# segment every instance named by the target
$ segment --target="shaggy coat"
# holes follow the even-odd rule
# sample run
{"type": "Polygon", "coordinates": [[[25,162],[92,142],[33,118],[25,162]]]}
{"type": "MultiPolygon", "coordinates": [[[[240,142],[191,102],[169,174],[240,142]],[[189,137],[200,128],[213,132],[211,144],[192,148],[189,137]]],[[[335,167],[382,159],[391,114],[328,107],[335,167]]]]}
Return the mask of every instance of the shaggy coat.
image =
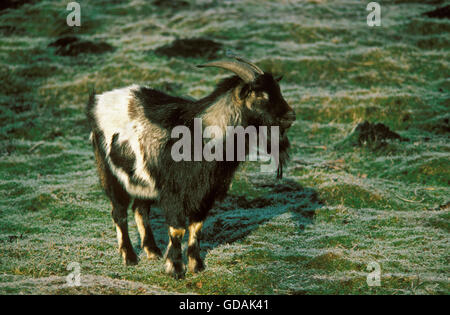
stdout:
{"type": "Polygon", "coordinates": [[[176,126],[187,126],[193,135],[193,118],[202,118],[203,128],[210,126],[219,126],[226,135],[226,126],[280,126],[281,131],[280,144],[280,159],[282,164],[287,158],[287,151],[289,144],[285,132],[295,118],[293,111],[282,97],[278,83],[271,74],[265,73],[249,84],[236,75],[223,80],[211,94],[197,101],[185,98],[171,96],[151,88],[135,85],[107,92],[100,95],[91,95],[87,108],[87,114],[92,130],[91,137],[101,184],[112,203],[112,215],[117,228],[119,250],[127,264],[137,263],[137,259],[128,236],[126,214],[131,201],[141,238],[141,244],[149,258],[158,258],[161,253],[153,238],[149,222],[150,205],[157,202],[164,211],[169,230],[169,244],[166,256],[166,271],[177,278],[184,276],[184,267],[181,257],[181,241],[185,233],[186,221],[189,221],[189,237],[188,248],[189,268],[193,273],[202,270],[204,266],[199,254],[199,244],[198,235],[204,220],[215,201],[225,196],[240,161],[183,161],[175,162],[171,155],[171,147],[178,139],[171,138],[171,131],[176,126]]]}

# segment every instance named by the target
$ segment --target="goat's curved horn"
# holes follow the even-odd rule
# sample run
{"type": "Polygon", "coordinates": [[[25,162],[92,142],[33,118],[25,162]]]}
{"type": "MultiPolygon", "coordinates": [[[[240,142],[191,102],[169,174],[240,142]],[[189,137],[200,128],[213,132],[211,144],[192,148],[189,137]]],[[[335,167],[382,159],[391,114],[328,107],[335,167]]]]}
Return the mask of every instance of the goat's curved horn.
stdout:
{"type": "Polygon", "coordinates": [[[216,61],[218,62],[213,62],[201,65],[196,66],[200,68],[205,67],[216,67],[221,68],[232,71],[233,72],[241,78],[244,82],[249,83],[254,81],[256,77],[256,74],[254,68],[249,65],[248,64],[237,61],[216,61]]]}
{"type": "Polygon", "coordinates": [[[241,57],[235,56],[235,60],[236,59],[241,62],[243,62],[251,66],[258,74],[263,75],[264,73],[264,71],[254,64],[247,60],[241,57]]]}

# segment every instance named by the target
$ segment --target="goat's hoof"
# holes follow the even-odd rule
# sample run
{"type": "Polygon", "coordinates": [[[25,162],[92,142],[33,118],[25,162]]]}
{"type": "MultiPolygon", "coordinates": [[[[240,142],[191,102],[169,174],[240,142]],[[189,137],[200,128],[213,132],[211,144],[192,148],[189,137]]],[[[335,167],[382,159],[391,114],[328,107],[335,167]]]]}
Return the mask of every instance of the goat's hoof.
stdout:
{"type": "Polygon", "coordinates": [[[134,251],[129,251],[121,250],[122,255],[124,263],[127,266],[137,265],[138,263],[138,258],[134,251]]]}
{"type": "Polygon", "coordinates": [[[202,259],[189,259],[188,267],[190,272],[193,273],[197,273],[202,271],[206,268],[202,259]]]}
{"type": "Polygon", "coordinates": [[[185,275],[185,267],[183,263],[181,261],[177,262],[173,262],[169,259],[167,259],[165,265],[165,269],[166,273],[170,275],[174,278],[177,279],[183,279],[185,275]]]}
{"type": "Polygon", "coordinates": [[[137,265],[138,263],[138,259],[136,255],[133,257],[128,257],[124,259],[124,264],[128,266],[130,266],[137,265]]]}

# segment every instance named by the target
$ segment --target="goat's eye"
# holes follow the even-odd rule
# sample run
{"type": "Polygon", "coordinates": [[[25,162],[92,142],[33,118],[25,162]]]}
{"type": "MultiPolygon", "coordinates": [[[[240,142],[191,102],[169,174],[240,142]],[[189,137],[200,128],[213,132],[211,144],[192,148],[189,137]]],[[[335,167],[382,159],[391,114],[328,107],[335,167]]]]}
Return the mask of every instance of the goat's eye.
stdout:
{"type": "Polygon", "coordinates": [[[265,100],[269,100],[269,96],[267,92],[260,92],[256,95],[259,97],[265,100]]]}

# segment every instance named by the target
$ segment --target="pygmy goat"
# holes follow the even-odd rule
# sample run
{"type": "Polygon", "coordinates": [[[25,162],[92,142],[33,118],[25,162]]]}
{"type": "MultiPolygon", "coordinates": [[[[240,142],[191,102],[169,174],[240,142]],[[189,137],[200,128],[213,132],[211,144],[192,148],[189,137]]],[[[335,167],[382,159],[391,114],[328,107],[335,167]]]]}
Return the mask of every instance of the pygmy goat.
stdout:
{"type": "Polygon", "coordinates": [[[229,136],[226,130],[227,126],[256,126],[279,126],[279,158],[280,166],[287,160],[289,143],[285,132],[295,120],[295,113],[282,96],[278,82],[271,73],[265,73],[257,66],[241,58],[234,60],[212,62],[198,67],[218,67],[232,71],[235,75],[223,80],[211,94],[199,100],[171,96],[150,88],[135,85],[97,95],[92,94],[87,107],[87,115],[92,129],[91,138],[101,184],[112,204],[112,216],[116,226],[119,250],[126,264],[136,264],[138,260],[128,236],[127,210],[131,202],[141,241],[141,245],[149,259],[156,259],[162,256],[153,236],[149,220],[150,207],[158,203],[164,213],[169,229],[169,243],[165,257],[165,271],[176,278],[184,277],[185,269],[182,258],[181,243],[185,233],[187,218],[189,233],[187,254],[189,271],[198,272],[204,269],[204,264],[200,256],[199,235],[204,220],[215,201],[225,196],[240,161],[236,160],[187,160],[175,161],[170,152],[175,141],[170,135],[175,126],[185,126],[193,131],[194,120],[201,118],[203,129],[209,126],[219,126],[225,137],[229,136]]]}

